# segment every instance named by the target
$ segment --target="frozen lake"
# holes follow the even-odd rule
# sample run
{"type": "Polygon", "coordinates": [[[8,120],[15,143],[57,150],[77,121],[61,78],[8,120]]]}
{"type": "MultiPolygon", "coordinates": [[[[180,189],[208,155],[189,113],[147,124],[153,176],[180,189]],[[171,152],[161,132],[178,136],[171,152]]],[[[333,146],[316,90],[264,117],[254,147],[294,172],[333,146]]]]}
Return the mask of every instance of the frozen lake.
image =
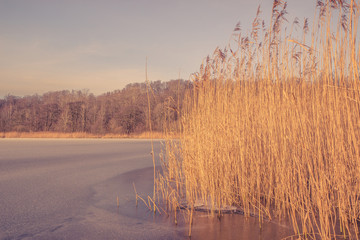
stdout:
{"type": "MultiPolygon", "coordinates": [[[[176,227],[172,222],[172,218],[152,214],[140,201],[138,207],[135,206],[135,196],[132,183],[135,183],[138,192],[144,197],[152,195],[153,177],[153,172],[150,140],[86,139],[0,139],[0,239],[187,239],[187,226],[181,223],[176,227]],[[119,197],[119,209],[117,205],[117,197],[119,197]]],[[[198,214],[193,227],[193,239],[279,239],[286,236],[289,230],[274,223],[265,223],[260,231],[257,218],[245,219],[242,215],[224,216],[221,221],[198,214]]],[[[160,153],[161,141],[154,141],[156,157],[160,153]]]]}
{"type": "MultiPolygon", "coordinates": [[[[135,197],[132,182],[136,184],[138,192],[148,194],[152,193],[152,169],[151,146],[150,141],[143,140],[57,139],[0,139],[0,239],[154,239],[161,238],[170,239],[179,237],[177,231],[162,224],[153,223],[157,220],[149,220],[149,213],[144,210],[135,208],[135,197]],[[117,196],[119,196],[120,205],[117,209],[117,196]],[[143,212],[142,216],[136,216],[137,211],[143,212]]],[[[155,141],[155,151],[159,154],[160,142],[155,141]]]]}

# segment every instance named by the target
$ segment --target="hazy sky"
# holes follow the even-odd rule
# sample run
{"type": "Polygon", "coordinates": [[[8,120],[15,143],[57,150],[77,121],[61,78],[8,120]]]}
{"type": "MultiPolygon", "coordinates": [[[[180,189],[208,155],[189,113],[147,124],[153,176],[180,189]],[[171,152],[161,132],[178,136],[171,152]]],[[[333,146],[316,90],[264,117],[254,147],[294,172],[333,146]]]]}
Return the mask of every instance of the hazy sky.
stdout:
{"type": "MultiPolygon", "coordinates": [[[[148,76],[151,81],[160,80],[165,81],[178,78],[188,79],[190,74],[197,71],[204,57],[212,53],[217,46],[224,47],[228,42],[235,24],[240,21],[244,32],[250,29],[250,25],[256,13],[257,7],[261,4],[263,18],[268,23],[272,0],[100,0],[0,0],[0,97],[10,94],[18,96],[41,94],[48,91],[80,89],[88,89],[95,95],[123,88],[128,82],[145,82],[145,60],[148,56],[148,76]]],[[[289,21],[293,20],[295,16],[312,18],[315,10],[315,0],[288,0],[289,21]]]]}

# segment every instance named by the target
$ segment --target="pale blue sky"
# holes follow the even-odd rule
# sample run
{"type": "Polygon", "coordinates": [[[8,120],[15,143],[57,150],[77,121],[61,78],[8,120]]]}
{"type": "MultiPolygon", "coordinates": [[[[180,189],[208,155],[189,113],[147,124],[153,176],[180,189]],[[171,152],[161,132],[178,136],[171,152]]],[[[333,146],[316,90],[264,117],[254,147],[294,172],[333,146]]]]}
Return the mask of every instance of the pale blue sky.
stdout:
{"type": "MultiPolygon", "coordinates": [[[[235,24],[240,21],[244,32],[248,30],[257,10],[257,6],[261,4],[263,18],[268,22],[272,4],[271,0],[144,0],[28,0],[0,0],[0,97],[10,94],[20,96],[59,90],[88,89],[96,95],[122,88],[130,82],[145,82],[145,60],[148,56],[148,74],[150,81],[160,80],[165,81],[178,78],[179,72],[181,78],[188,79],[190,74],[198,70],[202,60],[218,46],[223,47],[227,44],[235,24]]],[[[296,16],[313,18],[316,0],[288,0],[289,22],[296,16]]]]}

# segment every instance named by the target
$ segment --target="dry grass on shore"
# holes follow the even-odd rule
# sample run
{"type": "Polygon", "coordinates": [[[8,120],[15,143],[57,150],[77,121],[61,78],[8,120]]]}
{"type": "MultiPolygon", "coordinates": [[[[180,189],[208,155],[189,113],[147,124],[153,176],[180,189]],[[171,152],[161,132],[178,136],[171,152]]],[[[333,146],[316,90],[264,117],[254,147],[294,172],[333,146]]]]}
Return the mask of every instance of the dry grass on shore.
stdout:
{"type": "MultiPolygon", "coordinates": [[[[263,28],[259,12],[253,23],[253,28],[250,36],[241,36],[239,25],[235,30],[236,48],[229,46],[225,50],[217,49],[212,58],[207,58],[193,81],[196,86],[184,101],[184,109],[181,115],[181,144],[168,141],[163,173],[157,179],[159,195],[165,202],[168,209],[176,212],[184,202],[188,208],[190,227],[192,223],[192,212],[198,203],[202,203],[212,211],[227,206],[235,206],[247,215],[256,212],[261,226],[262,219],[288,219],[293,228],[295,239],[359,239],[360,205],[360,80],[359,75],[360,47],[356,40],[360,1],[351,1],[348,5],[341,1],[319,1],[317,19],[314,23],[310,39],[306,38],[309,26],[307,20],[303,23],[299,40],[292,31],[285,33],[282,26],[286,11],[286,4],[281,1],[274,1],[273,15],[269,28],[263,28]],[[338,16],[338,24],[331,21],[338,16]]],[[[297,19],[293,25],[300,27],[297,19]]]]}
{"type": "MultiPolygon", "coordinates": [[[[110,134],[112,133],[104,134],[94,134],[83,132],[66,133],[60,132],[3,132],[1,133],[0,134],[0,138],[101,138],[108,139],[112,138],[121,139],[125,138],[144,139],[164,139],[165,137],[164,133],[158,132],[146,132],[138,134],[129,134],[131,135],[123,134],[110,134]]],[[[175,134],[173,137],[176,138],[175,134]]]]}

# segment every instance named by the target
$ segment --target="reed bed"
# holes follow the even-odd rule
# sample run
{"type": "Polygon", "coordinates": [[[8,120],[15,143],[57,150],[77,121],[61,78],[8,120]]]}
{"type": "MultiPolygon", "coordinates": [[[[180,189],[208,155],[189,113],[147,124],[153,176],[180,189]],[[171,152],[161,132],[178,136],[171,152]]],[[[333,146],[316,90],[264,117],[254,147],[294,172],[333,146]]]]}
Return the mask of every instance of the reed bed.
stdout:
{"type": "Polygon", "coordinates": [[[115,134],[111,133],[103,134],[95,134],[84,132],[73,132],[69,133],[63,132],[49,132],[43,131],[45,132],[4,132],[0,133],[0,138],[103,138],[107,139],[112,138],[116,138],[120,139],[123,138],[146,139],[154,138],[155,139],[174,138],[179,137],[174,134],[172,136],[168,136],[161,132],[155,132],[151,133],[149,132],[145,132],[138,134],[115,134]]]}
{"type": "Polygon", "coordinates": [[[246,216],[254,215],[259,218],[259,225],[265,219],[287,219],[294,229],[294,237],[304,239],[359,239],[360,195],[360,83],[359,72],[360,52],[358,38],[359,1],[317,1],[317,11],[311,29],[307,18],[302,23],[296,18],[285,31],[286,3],[278,0],[273,3],[272,16],[268,28],[261,19],[260,7],[253,22],[253,28],[249,35],[243,37],[239,23],[234,30],[233,39],[225,49],[217,48],[212,56],[205,59],[193,80],[195,87],[184,100],[180,126],[181,134],[179,142],[168,141],[163,163],[163,173],[157,176],[158,193],[169,209],[175,212],[184,205],[189,213],[190,236],[193,210],[200,204],[219,214],[230,205],[244,212],[246,216]]]}
{"type": "Polygon", "coordinates": [[[71,133],[57,132],[49,132],[43,131],[45,132],[6,132],[0,133],[0,137],[5,138],[95,138],[99,137],[97,135],[84,132],[75,132],[71,133]]]}

